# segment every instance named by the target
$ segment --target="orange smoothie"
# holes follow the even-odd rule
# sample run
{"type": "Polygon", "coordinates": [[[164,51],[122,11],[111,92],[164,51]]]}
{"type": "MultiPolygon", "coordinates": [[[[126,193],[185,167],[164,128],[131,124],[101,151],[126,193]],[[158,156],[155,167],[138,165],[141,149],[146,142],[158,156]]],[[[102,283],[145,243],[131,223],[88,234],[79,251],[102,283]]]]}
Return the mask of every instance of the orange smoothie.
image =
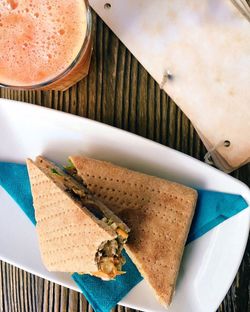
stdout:
{"type": "MultiPolygon", "coordinates": [[[[84,0],[0,0],[0,84],[19,87],[39,85],[54,79],[65,72],[78,57],[78,62],[82,61],[79,67],[82,76],[82,66],[86,66],[86,57],[79,57],[79,53],[83,46],[86,35],[87,27],[87,22],[86,5],[84,0]]],[[[61,88],[62,90],[81,78],[78,74],[76,78],[67,76],[71,83],[67,83],[67,79],[61,77],[54,85],[59,86],[66,81],[66,85],[61,88]]],[[[74,75],[78,71],[74,68],[74,75]]]]}

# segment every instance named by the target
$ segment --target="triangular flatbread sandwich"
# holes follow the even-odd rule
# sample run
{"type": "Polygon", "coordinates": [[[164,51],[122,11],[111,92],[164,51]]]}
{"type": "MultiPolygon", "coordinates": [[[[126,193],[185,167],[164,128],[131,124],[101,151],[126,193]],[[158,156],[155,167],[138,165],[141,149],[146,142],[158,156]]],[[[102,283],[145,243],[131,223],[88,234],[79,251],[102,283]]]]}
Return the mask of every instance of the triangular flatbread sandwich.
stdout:
{"type": "Polygon", "coordinates": [[[91,274],[106,280],[112,279],[117,275],[123,274],[122,269],[124,262],[121,252],[128,236],[129,228],[102,203],[92,195],[86,187],[80,184],[67,174],[59,167],[42,157],[37,157],[35,161],[28,159],[27,164],[31,186],[36,219],[37,223],[36,227],[38,235],[41,253],[44,264],[49,271],[75,272],[91,274]]]}
{"type": "Polygon", "coordinates": [[[157,297],[164,306],[168,306],[171,302],[185,244],[193,216],[197,198],[197,191],[179,184],[119,167],[110,163],[79,156],[74,156],[69,158],[73,165],[68,168],[68,172],[85,183],[91,191],[131,228],[131,232],[125,248],[131,258],[143,276],[151,286],[155,292],[157,297]]]}

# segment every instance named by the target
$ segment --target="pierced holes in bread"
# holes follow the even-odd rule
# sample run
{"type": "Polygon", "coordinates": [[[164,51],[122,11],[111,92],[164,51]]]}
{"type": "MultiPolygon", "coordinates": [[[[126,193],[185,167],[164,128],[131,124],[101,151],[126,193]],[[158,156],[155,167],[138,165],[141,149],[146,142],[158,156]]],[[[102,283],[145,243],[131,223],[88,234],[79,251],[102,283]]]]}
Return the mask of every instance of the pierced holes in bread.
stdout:
{"type": "MultiPolygon", "coordinates": [[[[174,195],[165,193],[160,190],[148,187],[142,184],[134,183],[127,182],[124,180],[117,179],[115,180],[112,178],[105,177],[99,176],[98,177],[94,175],[90,175],[88,172],[86,175],[88,177],[97,178],[100,180],[111,181],[115,181],[118,183],[127,184],[132,187],[139,187],[148,190],[152,192],[156,192],[159,194],[163,194],[169,197],[169,198],[182,199],[175,196],[174,198],[174,195]]],[[[116,189],[112,189],[112,191],[116,191],[120,193],[121,191],[120,189],[114,190],[116,189]]],[[[103,189],[103,187],[99,186],[99,189],[103,189]]],[[[140,196],[136,195],[135,194],[136,198],[140,198],[138,197],[140,196]]],[[[131,196],[133,196],[133,194],[128,194],[131,196]]],[[[124,194],[125,195],[127,195],[126,191],[124,194]]],[[[97,187],[96,185],[95,187],[97,187]]]]}
{"type": "MultiPolygon", "coordinates": [[[[171,194],[169,194],[158,189],[151,188],[142,184],[134,183],[133,184],[127,181],[118,179],[114,180],[113,178],[104,177],[99,175],[100,176],[91,175],[88,173],[85,175],[88,177],[97,178],[100,180],[111,181],[115,181],[118,183],[127,184],[132,187],[139,187],[148,190],[152,192],[155,192],[159,194],[165,194],[163,195],[170,197],[168,198],[173,198],[176,200],[184,201],[185,200],[181,197],[176,196],[171,194]]],[[[109,191],[121,193],[121,192],[126,196],[128,195],[132,197],[135,196],[138,200],[140,197],[139,195],[125,192],[123,192],[119,189],[113,189],[115,188],[110,189],[109,187],[105,189],[107,190],[105,191],[109,191]]],[[[95,184],[94,187],[100,190],[103,190],[104,188],[95,184]]],[[[189,203],[191,202],[186,200],[185,203],[187,204],[191,204],[189,203]]],[[[162,205],[161,203],[157,204],[161,207],[162,205]]],[[[93,185],[88,183],[89,187],[93,185]]],[[[145,202],[145,199],[140,199],[145,202]]],[[[104,198],[108,198],[106,197],[104,196],[104,198]]],[[[147,202],[150,203],[150,201],[147,202]]]]}
{"type": "Polygon", "coordinates": [[[74,237],[80,235],[81,237],[82,233],[81,232],[77,232],[73,233],[69,232],[71,233],[65,233],[61,235],[48,239],[44,240],[44,243],[48,243],[53,242],[59,240],[60,240],[64,237],[74,237]]]}
{"type": "Polygon", "coordinates": [[[176,213],[182,216],[185,216],[185,213],[182,211],[176,211],[176,213]]]}
{"type": "Polygon", "coordinates": [[[57,253],[56,254],[60,252],[69,250],[71,251],[72,249],[76,249],[83,248],[87,245],[83,244],[80,244],[80,245],[69,246],[61,248],[56,248],[58,249],[49,250],[42,253],[45,254],[53,254],[57,253]]]}
{"type": "Polygon", "coordinates": [[[50,265],[55,265],[61,263],[65,263],[71,261],[73,262],[75,259],[82,260],[86,258],[83,256],[72,256],[71,258],[65,259],[60,259],[60,260],[55,262],[51,262],[50,265]]]}
{"type": "MultiPolygon", "coordinates": [[[[57,233],[62,231],[63,229],[64,231],[67,230],[65,231],[69,230],[67,231],[71,230],[72,226],[74,228],[77,226],[74,224],[69,224],[69,225],[57,228],[58,229],[53,229],[50,231],[46,231],[42,233],[40,233],[41,238],[42,237],[45,237],[51,234],[57,233]]],[[[86,226],[86,224],[83,224],[83,226],[86,226]]]]}
{"type": "Polygon", "coordinates": [[[44,181],[40,181],[36,183],[34,184],[36,185],[46,184],[45,183],[47,184],[47,180],[42,180],[44,181]]]}
{"type": "MultiPolygon", "coordinates": [[[[59,206],[57,205],[65,201],[65,199],[60,199],[62,200],[50,201],[49,203],[45,204],[43,203],[41,207],[42,211],[44,208],[49,208],[47,207],[51,208],[52,204],[53,205],[59,206]]],[[[51,212],[51,209],[50,210],[51,212]]]]}
{"type": "Polygon", "coordinates": [[[64,215],[72,211],[71,207],[70,209],[67,209],[58,213],[54,214],[52,214],[48,216],[38,219],[37,218],[37,222],[43,222],[49,219],[54,218],[59,216],[64,215]]]}
{"type": "MultiPolygon", "coordinates": [[[[45,197],[46,198],[51,197],[52,194],[50,193],[45,193],[47,194],[42,194],[38,195],[38,198],[44,198],[45,197]]],[[[53,192],[53,196],[57,194],[61,194],[61,190],[59,191],[57,191],[53,192]]]]}

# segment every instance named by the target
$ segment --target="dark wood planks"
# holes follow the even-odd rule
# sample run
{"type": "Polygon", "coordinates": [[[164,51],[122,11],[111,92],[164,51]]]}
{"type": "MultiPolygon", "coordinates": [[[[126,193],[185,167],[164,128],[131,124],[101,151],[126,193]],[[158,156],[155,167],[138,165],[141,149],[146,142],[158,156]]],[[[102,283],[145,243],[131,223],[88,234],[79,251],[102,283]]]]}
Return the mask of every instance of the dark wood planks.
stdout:
{"type": "MultiPolygon", "coordinates": [[[[51,91],[47,92],[28,92],[0,89],[0,97],[24,101],[94,119],[138,134],[164,144],[200,159],[204,158],[205,149],[197,134],[187,118],[166,94],[160,90],[158,86],[137,61],[97,16],[93,13],[94,37],[94,48],[90,72],[87,78],[83,80],[69,90],[64,92],[51,91]]],[[[25,272],[6,263],[0,261],[0,312],[61,312],[92,311],[83,295],[54,284],[25,272]]],[[[220,312],[245,312],[250,311],[250,242],[248,245],[241,266],[233,284],[219,309],[220,312]]],[[[232,175],[250,185],[250,166],[246,165],[232,175]]],[[[133,312],[133,310],[117,306],[113,311],[126,312],[133,312]]]]}

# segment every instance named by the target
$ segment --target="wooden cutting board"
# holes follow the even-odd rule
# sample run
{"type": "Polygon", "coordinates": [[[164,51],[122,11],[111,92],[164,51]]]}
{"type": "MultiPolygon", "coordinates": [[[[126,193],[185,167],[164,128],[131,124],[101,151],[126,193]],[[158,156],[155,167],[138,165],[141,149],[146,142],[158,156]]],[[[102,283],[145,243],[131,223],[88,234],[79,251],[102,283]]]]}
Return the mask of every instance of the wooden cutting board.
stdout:
{"type": "Polygon", "coordinates": [[[178,0],[172,1],[154,0],[112,0],[108,2],[101,0],[90,0],[90,4],[94,9],[147,70],[191,120],[211,154],[217,166],[225,171],[229,172],[242,165],[250,160],[250,24],[247,18],[234,6],[230,0],[178,0]]]}

